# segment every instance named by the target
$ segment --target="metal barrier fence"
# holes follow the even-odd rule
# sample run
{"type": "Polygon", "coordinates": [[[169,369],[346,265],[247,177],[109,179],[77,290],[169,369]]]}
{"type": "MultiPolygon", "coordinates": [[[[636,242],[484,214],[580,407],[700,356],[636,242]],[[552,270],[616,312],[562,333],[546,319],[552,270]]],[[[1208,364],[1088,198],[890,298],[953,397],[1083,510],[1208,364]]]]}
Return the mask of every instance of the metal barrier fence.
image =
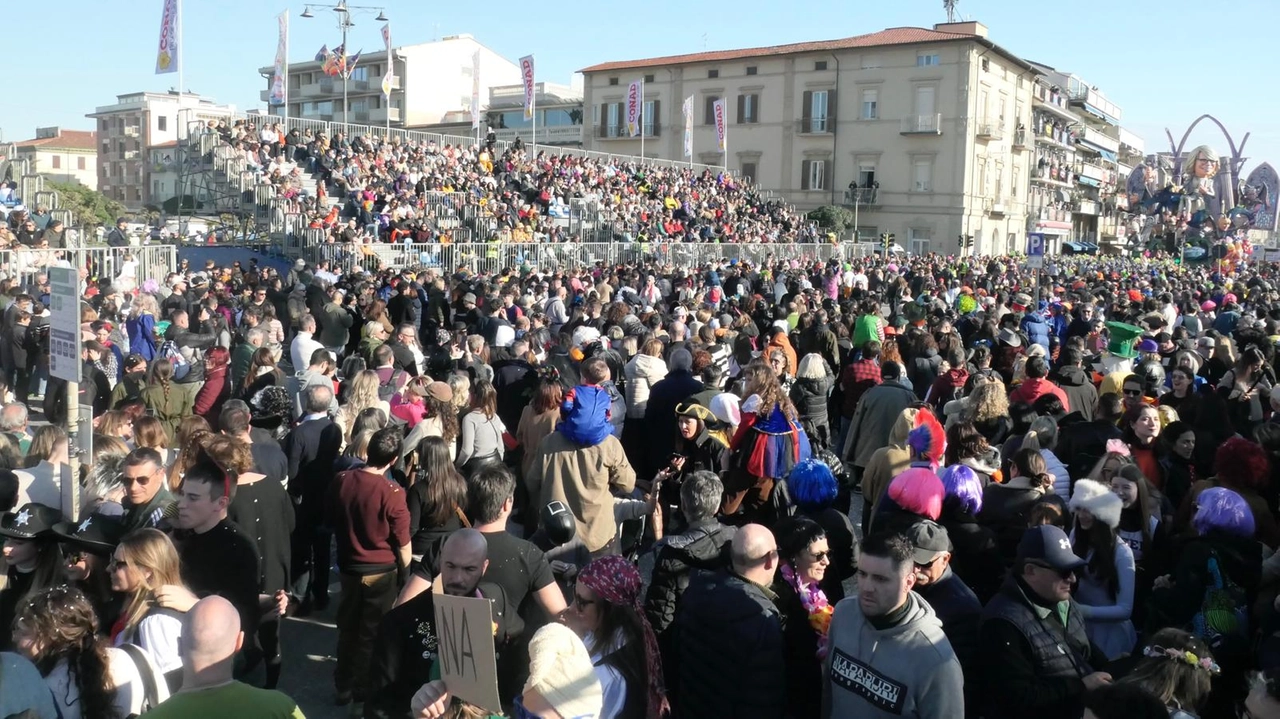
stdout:
{"type": "Polygon", "coordinates": [[[765,243],[678,243],[656,244],[624,243],[525,243],[489,242],[485,243],[381,243],[361,245],[334,243],[310,243],[294,249],[293,256],[302,257],[310,263],[325,261],[345,270],[364,270],[375,272],[382,268],[437,267],[451,270],[464,267],[472,271],[498,272],[504,269],[526,266],[550,270],[651,261],[681,267],[701,266],[717,261],[746,262],[757,265],[767,261],[783,260],[800,264],[852,259],[866,255],[864,249],[850,243],[769,244],[765,243]]]}
{"type": "Polygon", "coordinates": [[[120,247],[95,246],[61,250],[43,250],[24,248],[0,250],[0,270],[10,277],[15,278],[24,286],[37,285],[37,276],[44,274],[51,267],[87,267],[91,278],[110,278],[114,287],[122,291],[130,291],[140,286],[149,278],[161,283],[168,273],[177,269],[177,247],[173,245],[146,245],[142,246],[120,247]]]}

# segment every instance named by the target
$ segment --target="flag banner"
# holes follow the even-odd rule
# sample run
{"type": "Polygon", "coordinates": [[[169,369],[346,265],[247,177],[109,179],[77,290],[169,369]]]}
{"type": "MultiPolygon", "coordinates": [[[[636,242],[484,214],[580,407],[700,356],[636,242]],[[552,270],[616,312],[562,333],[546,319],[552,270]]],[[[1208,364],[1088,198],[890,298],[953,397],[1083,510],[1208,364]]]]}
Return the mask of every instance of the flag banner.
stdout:
{"type": "Polygon", "coordinates": [[[386,23],[381,30],[382,36],[387,53],[390,54],[392,49],[391,44],[391,38],[390,34],[389,23],[386,23]]]}
{"type": "Polygon", "coordinates": [[[643,88],[642,81],[634,81],[629,84],[626,103],[625,121],[629,137],[635,137],[640,134],[642,130],[641,126],[642,100],[643,88]]]}
{"type": "Polygon", "coordinates": [[[177,30],[178,0],[164,0],[155,74],[164,74],[177,72],[178,66],[179,50],[177,36],[177,30]]]}
{"type": "Polygon", "coordinates": [[[324,74],[331,77],[340,75],[345,58],[345,45],[338,45],[323,60],[322,70],[324,74]]]}
{"type": "Polygon", "coordinates": [[[392,83],[393,73],[391,69],[388,69],[382,80],[381,88],[384,95],[389,100],[392,90],[392,83]]]}
{"type": "Polygon", "coordinates": [[[719,149],[721,153],[726,151],[726,136],[727,132],[726,119],[726,100],[722,98],[715,101],[713,107],[715,124],[719,149]]]}
{"type": "Polygon", "coordinates": [[[344,59],[343,68],[344,76],[349,79],[355,67],[359,60],[362,53],[362,50],[347,58],[344,59]]]}
{"type": "Polygon", "coordinates": [[[472,58],[472,92],[470,112],[473,130],[479,130],[480,124],[480,51],[476,50],[472,58]]]}
{"type": "Polygon", "coordinates": [[[524,109],[526,119],[532,119],[534,114],[535,88],[535,80],[534,55],[523,56],[519,61],[524,87],[525,96],[524,109]]]}
{"type": "Polygon", "coordinates": [[[314,58],[315,61],[320,62],[325,62],[328,58],[330,54],[330,50],[328,48],[326,43],[317,53],[314,58]]]}
{"type": "Polygon", "coordinates": [[[693,154],[693,119],[695,96],[691,95],[684,100],[682,111],[684,120],[684,150],[683,155],[687,158],[692,158],[693,154]]]}
{"type": "Polygon", "coordinates": [[[270,104],[275,105],[286,104],[286,88],[288,68],[287,50],[288,34],[288,10],[278,15],[278,27],[279,31],[277,51],[273,71],[272,82],[269,97],[270,104]]]}

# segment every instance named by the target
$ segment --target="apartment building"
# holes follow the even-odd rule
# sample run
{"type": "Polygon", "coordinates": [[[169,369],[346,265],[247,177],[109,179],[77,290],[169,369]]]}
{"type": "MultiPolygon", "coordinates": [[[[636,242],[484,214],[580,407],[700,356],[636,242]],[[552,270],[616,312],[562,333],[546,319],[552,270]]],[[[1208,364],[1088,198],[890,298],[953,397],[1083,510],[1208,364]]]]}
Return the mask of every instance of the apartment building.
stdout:
{"type": "MultiPolygon", "coordinates": [[[[345,83],[348,108],[344,113],[344,79],[323,73],[320,62],[313,59],[290,64],[288,71],[288,117],[379,126],[386,124],[401,128],[434,124],[445,121],[447,113],[470,107],[473,83],[473,60],[476,52],[480,53],[480,85],[485,92],[490,86],[519,84],[520,78],[519,66],[479,43],[471,34],[457,34],[435,41],[392,48],[392,72],[390,100],[382,94],[382,81],[389,64],[385,49],[363,53],[345,83]]],[[[265,104],[269,100],[272,66],[259,68],[267,89],[260,91],[260,100],[265,104]]],[[[284,113],[284,106],[268,106],[268,112],[276,116],[284,113]]],[[[360,43],[350,38],[347,46],[358,48],[360,43]]]]}
{"type": "Polygon", "coordinates": [[[683,99],[694,96],[693,160],[739,172],[805,210],[829,204],[845,205],[856,214],[856,236],[867,241],[887,231],[908,250],[958,253],[964,236],[978,253],[1024,250],[1027,225],[1026,183],[1031,165],[1030,147],[1015,143],[1017,128],[1031,123],[1031,90],[1037,70],[991,41],[984,24],[958,21],[927,28],[905,27],[837,40],[606,63],[584,68],[584,103],[591,114],[585,148],[619,154],[640,154],[640,140],[626,136],[623,105],[628,84],[637,79],[645,82],[643,117],[646,156],[683,160],[683,99]],[[727,153],[718,149],[713,106],[721,97],[727,100],[727,153]]]}
{"type": "Polygon", "coordinates": [[[30,172],[61,182],[76,182],[96,190],[98,185],[97,164],[98,154],[97,133],[93,131],[68,130],[56,126],[37,128],[35,138],[15,143],[15,157],[27,159],[30,172]]]}
{"type": "Polygon", "coordinates": [[[138,210],[150,205],[157,206],[173,193],[158,193],[152,181],[154,166],[150,159],[149,148],[184,139],[194,123],[229,117],[235,113],[235,105],[219,105],[211,99],[192,94],[172,91],[166,93],[136,92],[117,96],[115,103],[98,107],[87,116],[97,122],[98,161],[97,174],[98,190],[132,210],[138,210]]]}
{"type": "MultiPolygon", "coordinates": [[[[578,148],[582,146],[584,110],[581,85],[565,85],[538,81],[535,85],[535,118],[526,120],[523,107],[524,89],[522,84],[489,87],[487,104],[482,102],[481,134],[493,131],[498,141],[511,142],[518,137],[528,144],[533,143],[535,128],[537,145],[578,148]]],[[[461,137],[470,137],[474,135],[469,109],[448,113],[440,122],[407,128],[461,137]]]]}

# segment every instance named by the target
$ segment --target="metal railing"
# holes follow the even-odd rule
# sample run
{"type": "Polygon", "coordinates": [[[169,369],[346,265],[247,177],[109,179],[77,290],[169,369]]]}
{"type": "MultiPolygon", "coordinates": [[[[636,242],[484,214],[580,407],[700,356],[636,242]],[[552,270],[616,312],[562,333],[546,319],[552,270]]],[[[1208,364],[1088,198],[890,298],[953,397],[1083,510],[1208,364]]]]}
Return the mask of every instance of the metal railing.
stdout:
{"type": "Polygon", "coordinates": [[[976,132],[977,137],[983,139],[998,140],[1003,139],[1004,133],[1004,127],[1002,123],[998,121],[988,120],[982,120],[977,123],[976,132]]]}
{"type": "Polygon", "coordinates": [[[868,187],[866,188],[849,189],[844,192],[844,204],[849,205],[859,204],[862,205],[877,205],[879,187],[868,187]]]}
{"type": "Polygon", "coordinates": [[[804,118],[797,121],[796,126],[796,132],[799,134],[811,134],[822,135],[834,133],[836,122],[834,114],[822,117],[816,117],[804,118]]]}
{"type": "Polygon", "coordinates": [[[158,244],[127,247],[90,246],[73,249],[55,249],[45,250],[22,248],[0,250],[0,267],[8,276],[19,278],[22,285],[35,285],[38,276],[47,272],[50,267],[77,267],[88,268],[90,278],[110,278],[114,287],[123,291],[129,291],[139,287],[149,278],[161,283],[167,274],[177,268],[177,248],[173,245],[158,244]]]}
{"type": "Polygon", "coordinates": [[[933,134],[938,135],[942,134],[941,123],[941,113],[934,113],[936,114],[909,116],[902,118],[900,134],[933,134]]]}

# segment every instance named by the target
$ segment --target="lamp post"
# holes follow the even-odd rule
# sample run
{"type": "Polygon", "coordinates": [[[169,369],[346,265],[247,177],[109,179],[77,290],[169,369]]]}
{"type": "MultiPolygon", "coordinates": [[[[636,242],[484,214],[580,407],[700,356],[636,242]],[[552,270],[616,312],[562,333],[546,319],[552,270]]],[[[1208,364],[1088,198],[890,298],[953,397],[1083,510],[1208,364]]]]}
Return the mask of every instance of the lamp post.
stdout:
{"type": "MultiPolygon", "coordinates": [[[[348,5],[344,0],[340,0],[335,4],[323,4],[309,3],[305,5],[300,17],[309,19],[315,17],[311,9],[326,9],[335,13],[338,18],[338,26],[341,33],[341,46],[343,54],[343,62],[341,70],[343,97],[342,125],[345,133],[347,129],[349,111],[348,92],[348,82],[351,68],[346,67],[348,32],[355,24],[351,18],[353,13],[370,13],[377,10],[376,22],[386,22],[385,7],[373,6],[348,5]]],[[[389,102],[387,110],[389,117],[389,102]]]]}

